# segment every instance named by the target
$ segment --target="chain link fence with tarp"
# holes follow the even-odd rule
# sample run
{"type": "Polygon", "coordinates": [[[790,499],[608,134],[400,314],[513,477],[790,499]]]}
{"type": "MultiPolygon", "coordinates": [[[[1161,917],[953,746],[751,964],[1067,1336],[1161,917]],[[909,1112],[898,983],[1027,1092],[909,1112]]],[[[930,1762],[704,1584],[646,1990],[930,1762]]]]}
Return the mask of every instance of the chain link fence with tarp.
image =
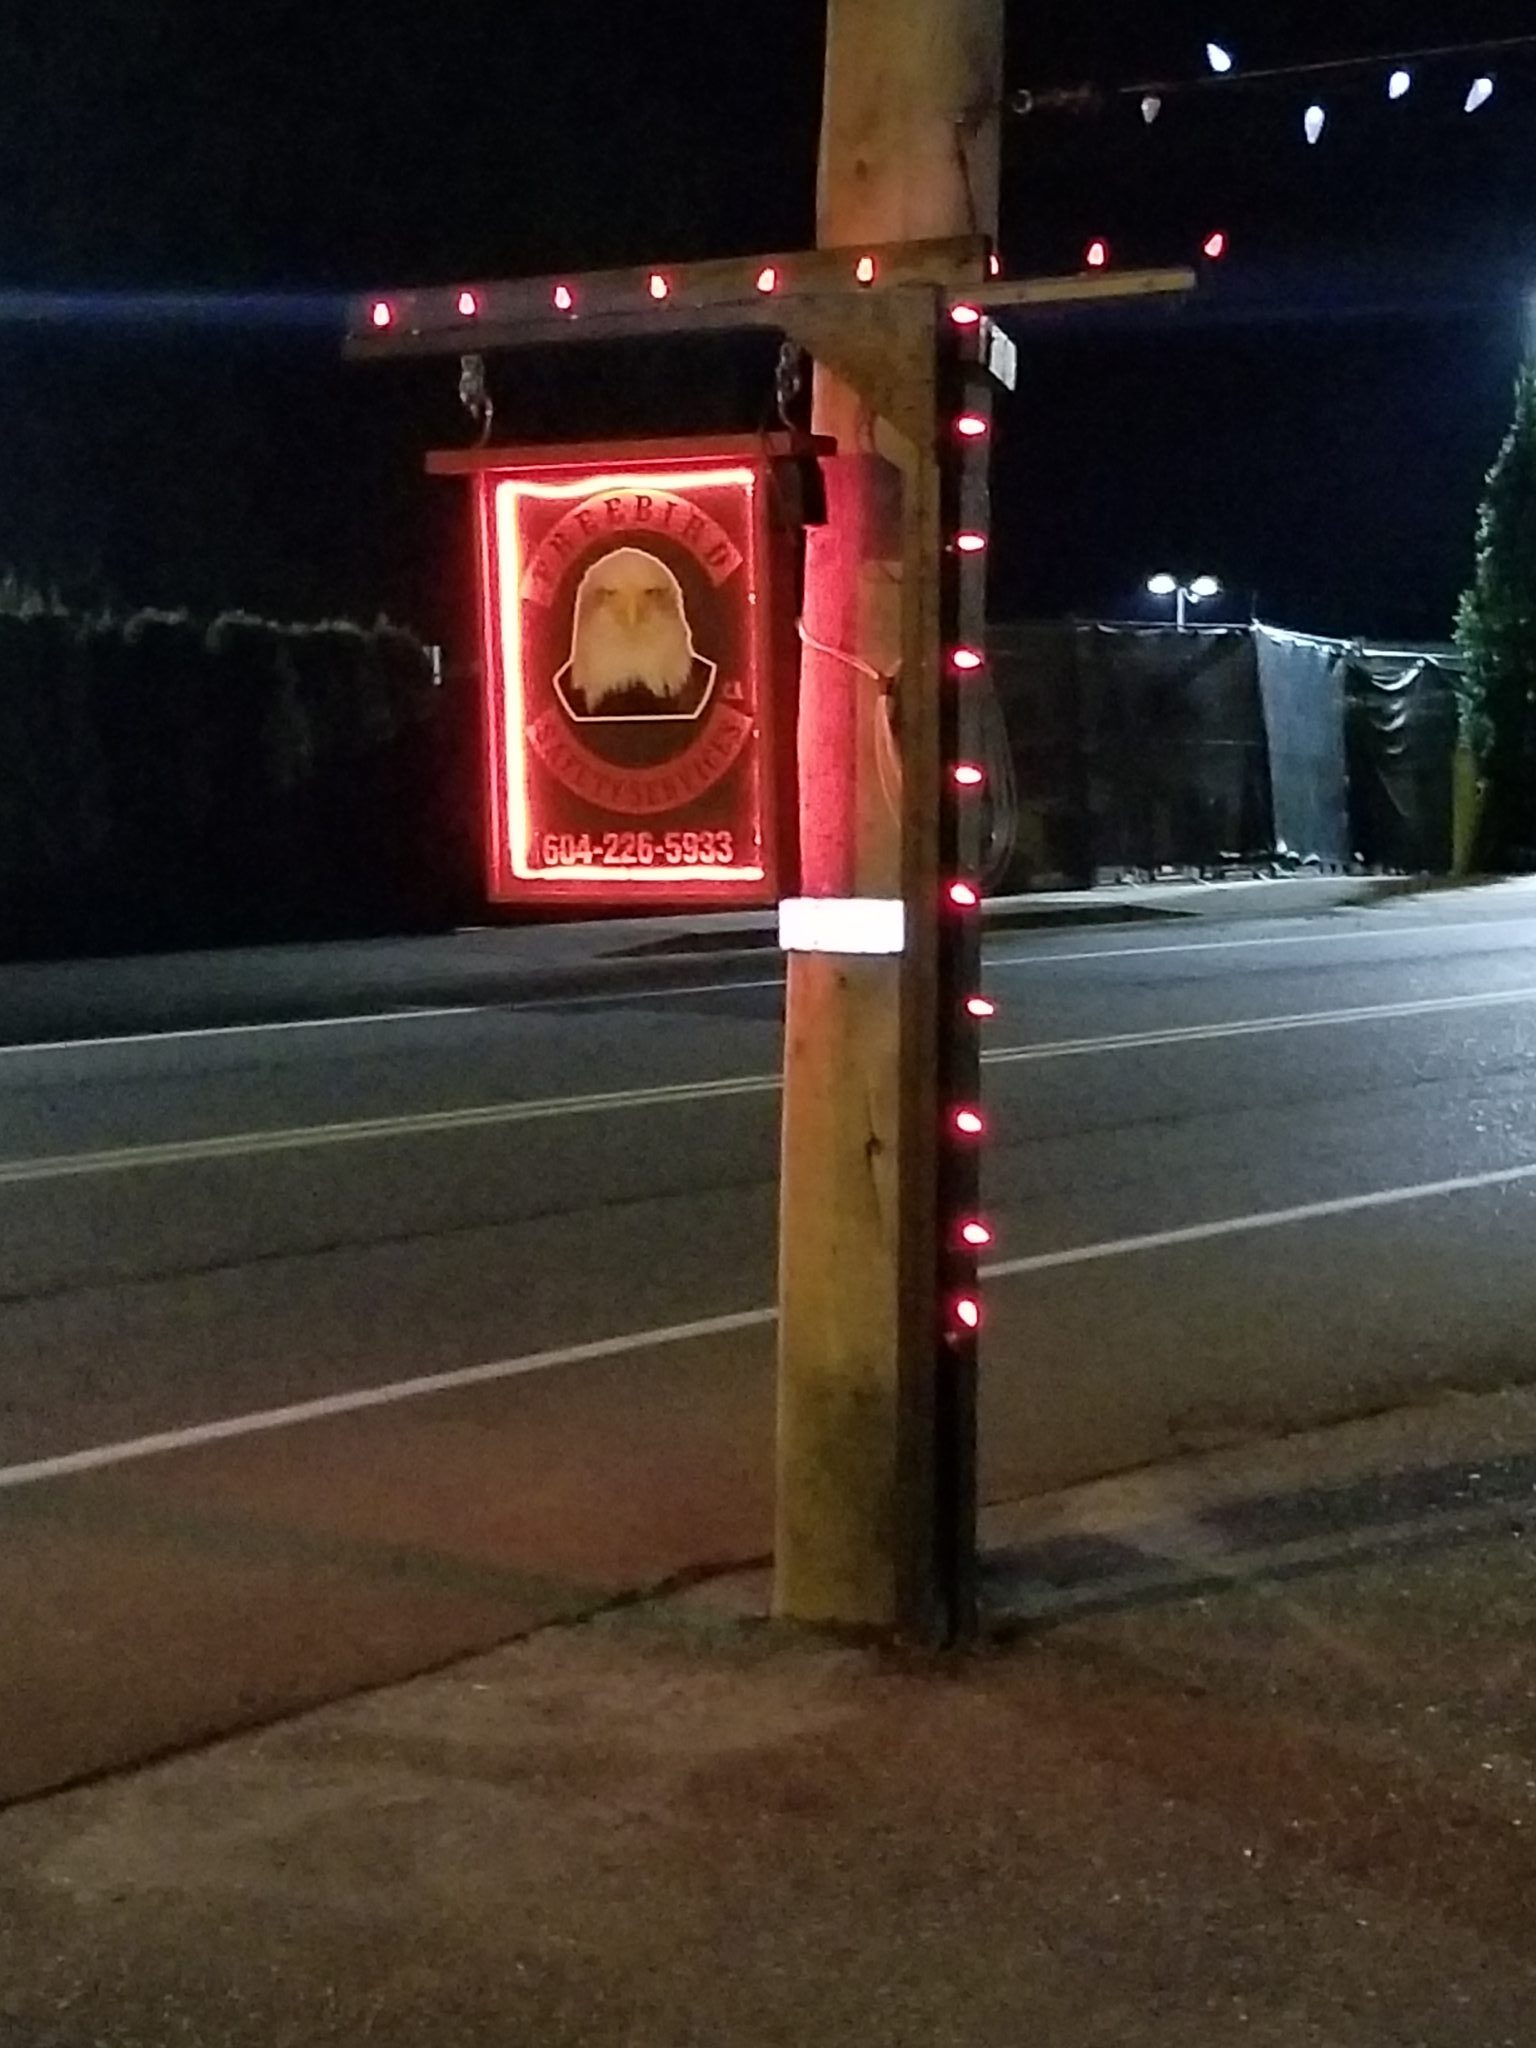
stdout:
{"type": "Polygon", "coordinates": [[[1015,889],[1091,885],[1097,879],[1178,873],[1215,874],[1293,859],[1335,865],[1347,860],[1342,725],[1337,690],[1310,693],[1290,650],[1278,650],[1261,665],[1254,632],[1246,628],[1175,629],[1068,622],[998,627],[991,636],[992,669],[1013,749],[1018,795],[1014,850],[999,886],[1015,889]]]}
{"type": "Polygon", "coordinates": [[[1452,647],[1423,650],[1361,646],[1351,649],[1346,672],[1351,841],[1364,865],[1395,871],[1439,874],[1453,870],[1455,851],[1454,767],[1458,736],[1457,679],[1461,659],[1452,647]]]}

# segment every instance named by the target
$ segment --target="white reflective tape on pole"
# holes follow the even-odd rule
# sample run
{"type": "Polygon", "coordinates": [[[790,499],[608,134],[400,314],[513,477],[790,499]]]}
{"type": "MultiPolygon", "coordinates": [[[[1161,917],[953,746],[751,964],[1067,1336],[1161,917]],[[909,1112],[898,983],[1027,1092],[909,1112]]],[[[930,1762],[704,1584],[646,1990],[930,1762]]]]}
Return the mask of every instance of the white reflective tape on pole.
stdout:
{"type": "Polygon", "coordinates": [[[779,906],[779,945],[784,952],[848,955],[899,955],[905,951],[905,906],[900,899],[799,898],[782,901],[779,906]]]}

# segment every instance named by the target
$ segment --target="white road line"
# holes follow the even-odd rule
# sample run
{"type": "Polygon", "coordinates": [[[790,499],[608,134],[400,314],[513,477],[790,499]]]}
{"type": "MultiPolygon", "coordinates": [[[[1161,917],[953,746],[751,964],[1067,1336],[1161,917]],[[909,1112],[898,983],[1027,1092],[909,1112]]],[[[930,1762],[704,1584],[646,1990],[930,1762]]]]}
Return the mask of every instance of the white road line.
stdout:
{"type": "Polygon", "coordinates": [[[343,1145],[548,1120],[553,1118],[776,1092],[780,1084],[776,1074],[557,1098],[517,1101],[400,1116],[248,1132],[0,1162],[0,1187],[343,1145]]]}
{"type": "Polygon", "coordinates": [[[983,1053],[984,1064],[1023,1063],[1209,1041],[1361,1023],[1384,1022],[1445,1012],[1518,1005],[1536,1001],[1536,985],[1507,991],[1493,991],[1304,1013],[1295,1013],[1190,1026],[1177,1026],[1067,1041],[1049,1041],[1030,1046],[995,1048],[983,1053]]]}
{"type": "MultiPolygon", "coordinates": [[[[682,1323],[397,1382],[69,1452],[0,1469],[0,1492],[87,1473],[159,1456],[591,1362],[770,1327],[778,1321],[775,1309],[765,1307],[687,1323],[682,1323]]],[[[1536,1162],[1476,1174],[1380,1190],[990,1263],[981,1270],[985,1281],[1004,1280],[1253,1233],[1536,1181],[1536,1162]]]]}
{"type": "Polygon", "coordinates": [[[0,1044],[0,1059],[18,1056],[127,1048],[198,1040],[340,1029],[345,1027],[409,1023],[477,1014],[486,1006],[478,1004],[412,1008],[317,1018],[305,1018],[127,1034],[0,1044]]]}
{"type": "Polygon", "coordinates": [[[1396,926],[1361,926],[1323,932],[1212,940],[1172,941],[1166,944],[1073,950],[987,958],[987,966],[1008,968],[1078,963],[1087,960],[1107,960],[1272,947],[1323,945],[1368,939],[1394,939],[1426,933],[1481,932],[1533,928],[1530,918],[1491,918],[1450,922],[1421,922],[1396,926]]]}
{"type": "Polygon", "coordinates": [[[1315,1202],[997,1262],[982,1270],[985,1279],[1007,1279],[1224,1238],[1515,1185],[1536,1180],[1536,1163],[1315,1202]]]}
{"type": "Polygon", "coordinates": [[[774,1310],[762,1309],[684,1323],[410,1379],[71,1452],[0,1469],[0,1491],[96,1471],[165,1454],[220,1443],[405,1402],[529,1376],[556,1369],[610,1359],[639,1351],[720,1337],[765,1326],[777,1320],[774,1310]]]}
{"type": "Polygon", "coordinates": [[[786,984],[784,975],[765,978],[604,991],[570,996],[555,996],[520,998],[503,1006],[510,1010],[561,1009],[626,1003],[664,1003],[682,997],[709,994],[784,988],[786,984]]]}
{"type": "MultiPolygon", "coordinates": [[[[578,1116],[778,1093],[781,1077],[768,1074],[480,1106],[180,1140],[0,1161],[0,1188],[76,1178],[473,1130],[578,1116]]],[[[1536,1002],[1536,986],[1379,1005],[1266,1017],[988,1049],[982,1055],[984,1065],[1032,1063],[1219,1040],[1536,1002]]]]}
{"type": "MultiPolygon", "coordinates": [[[[344,1029],[523,1011],[669,1002],[684,997],[784,988],[784,976],[603,991],[570,996],[514,997],[505,1002],[419,1007],[305,1019],[280,1020],[141,1033],[0,1044],[0,1059],[277,1033],[344,1029]]],[[[1391,927],[1362,926],[1316,933],[1081,949],[989,957],[988,967],[1012,969],[1250,948],[1315,945],[1433,933],[1532,929],[1532,919],[1490,917],[1481,920],[1418,923],[1391,927]]]]}
{"type": "MultiPolygon", "coordinates": [[[[1336,943],[1361,938],[1398,938],[1424,933],[1461,932],[1536,928],[1536,919],[1509,917],[1491,917],[1477,920],[1420,922],[1392,927],[1358,926],[1343,930],[1222,940],[1174,941],[1164,944],[1093,948],[985,956],[986,967],[1009,969],[1070,964],[1102,959],[1110,960],[1270,946],[1301,946],[1336,943]]],[[[662,988],[627,989],[566,997],[529,998],[506,1005],[513,1010],[597,1006],[624,1003],[662,1002],[682,996],[784,988],[783,976],[662,988]]]]}

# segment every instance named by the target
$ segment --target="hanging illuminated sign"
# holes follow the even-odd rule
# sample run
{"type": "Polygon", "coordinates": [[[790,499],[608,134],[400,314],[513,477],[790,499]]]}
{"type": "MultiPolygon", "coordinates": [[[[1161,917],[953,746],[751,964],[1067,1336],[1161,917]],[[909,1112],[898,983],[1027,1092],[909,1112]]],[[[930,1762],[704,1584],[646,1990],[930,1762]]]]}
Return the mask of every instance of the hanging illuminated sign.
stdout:
{"type": "Polygon", "coordinates": [[[596,904],[769,904],[780,896],[780,812],[788,786],[775,741],[792,736],[793,659],[786,663],[779,597],[794,610],[769,517],[771,458],[760,441],[565,450],[478,451],[432,458],[435,473],[470,473],[476,495],[483,632],[489,897],[495,902],[586,901],[596,904]]]}

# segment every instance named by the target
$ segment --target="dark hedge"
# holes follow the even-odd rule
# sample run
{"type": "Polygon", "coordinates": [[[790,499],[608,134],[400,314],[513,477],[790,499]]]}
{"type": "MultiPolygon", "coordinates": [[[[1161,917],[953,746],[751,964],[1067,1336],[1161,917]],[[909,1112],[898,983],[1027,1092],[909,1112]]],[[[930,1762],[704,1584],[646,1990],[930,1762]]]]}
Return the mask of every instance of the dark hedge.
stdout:
{"type": "Polygon", "coordinates": [[[388,623],[290,626],[231,612],[208,623],[179,612],[90,617],[13,586],[0,586],[0,954],[11,958],[435,929],[469,915],[479,903],[479,821],[475,759],[476,711],[470,679],[435,680],[430,652],[411,634],[388,623]]]}

